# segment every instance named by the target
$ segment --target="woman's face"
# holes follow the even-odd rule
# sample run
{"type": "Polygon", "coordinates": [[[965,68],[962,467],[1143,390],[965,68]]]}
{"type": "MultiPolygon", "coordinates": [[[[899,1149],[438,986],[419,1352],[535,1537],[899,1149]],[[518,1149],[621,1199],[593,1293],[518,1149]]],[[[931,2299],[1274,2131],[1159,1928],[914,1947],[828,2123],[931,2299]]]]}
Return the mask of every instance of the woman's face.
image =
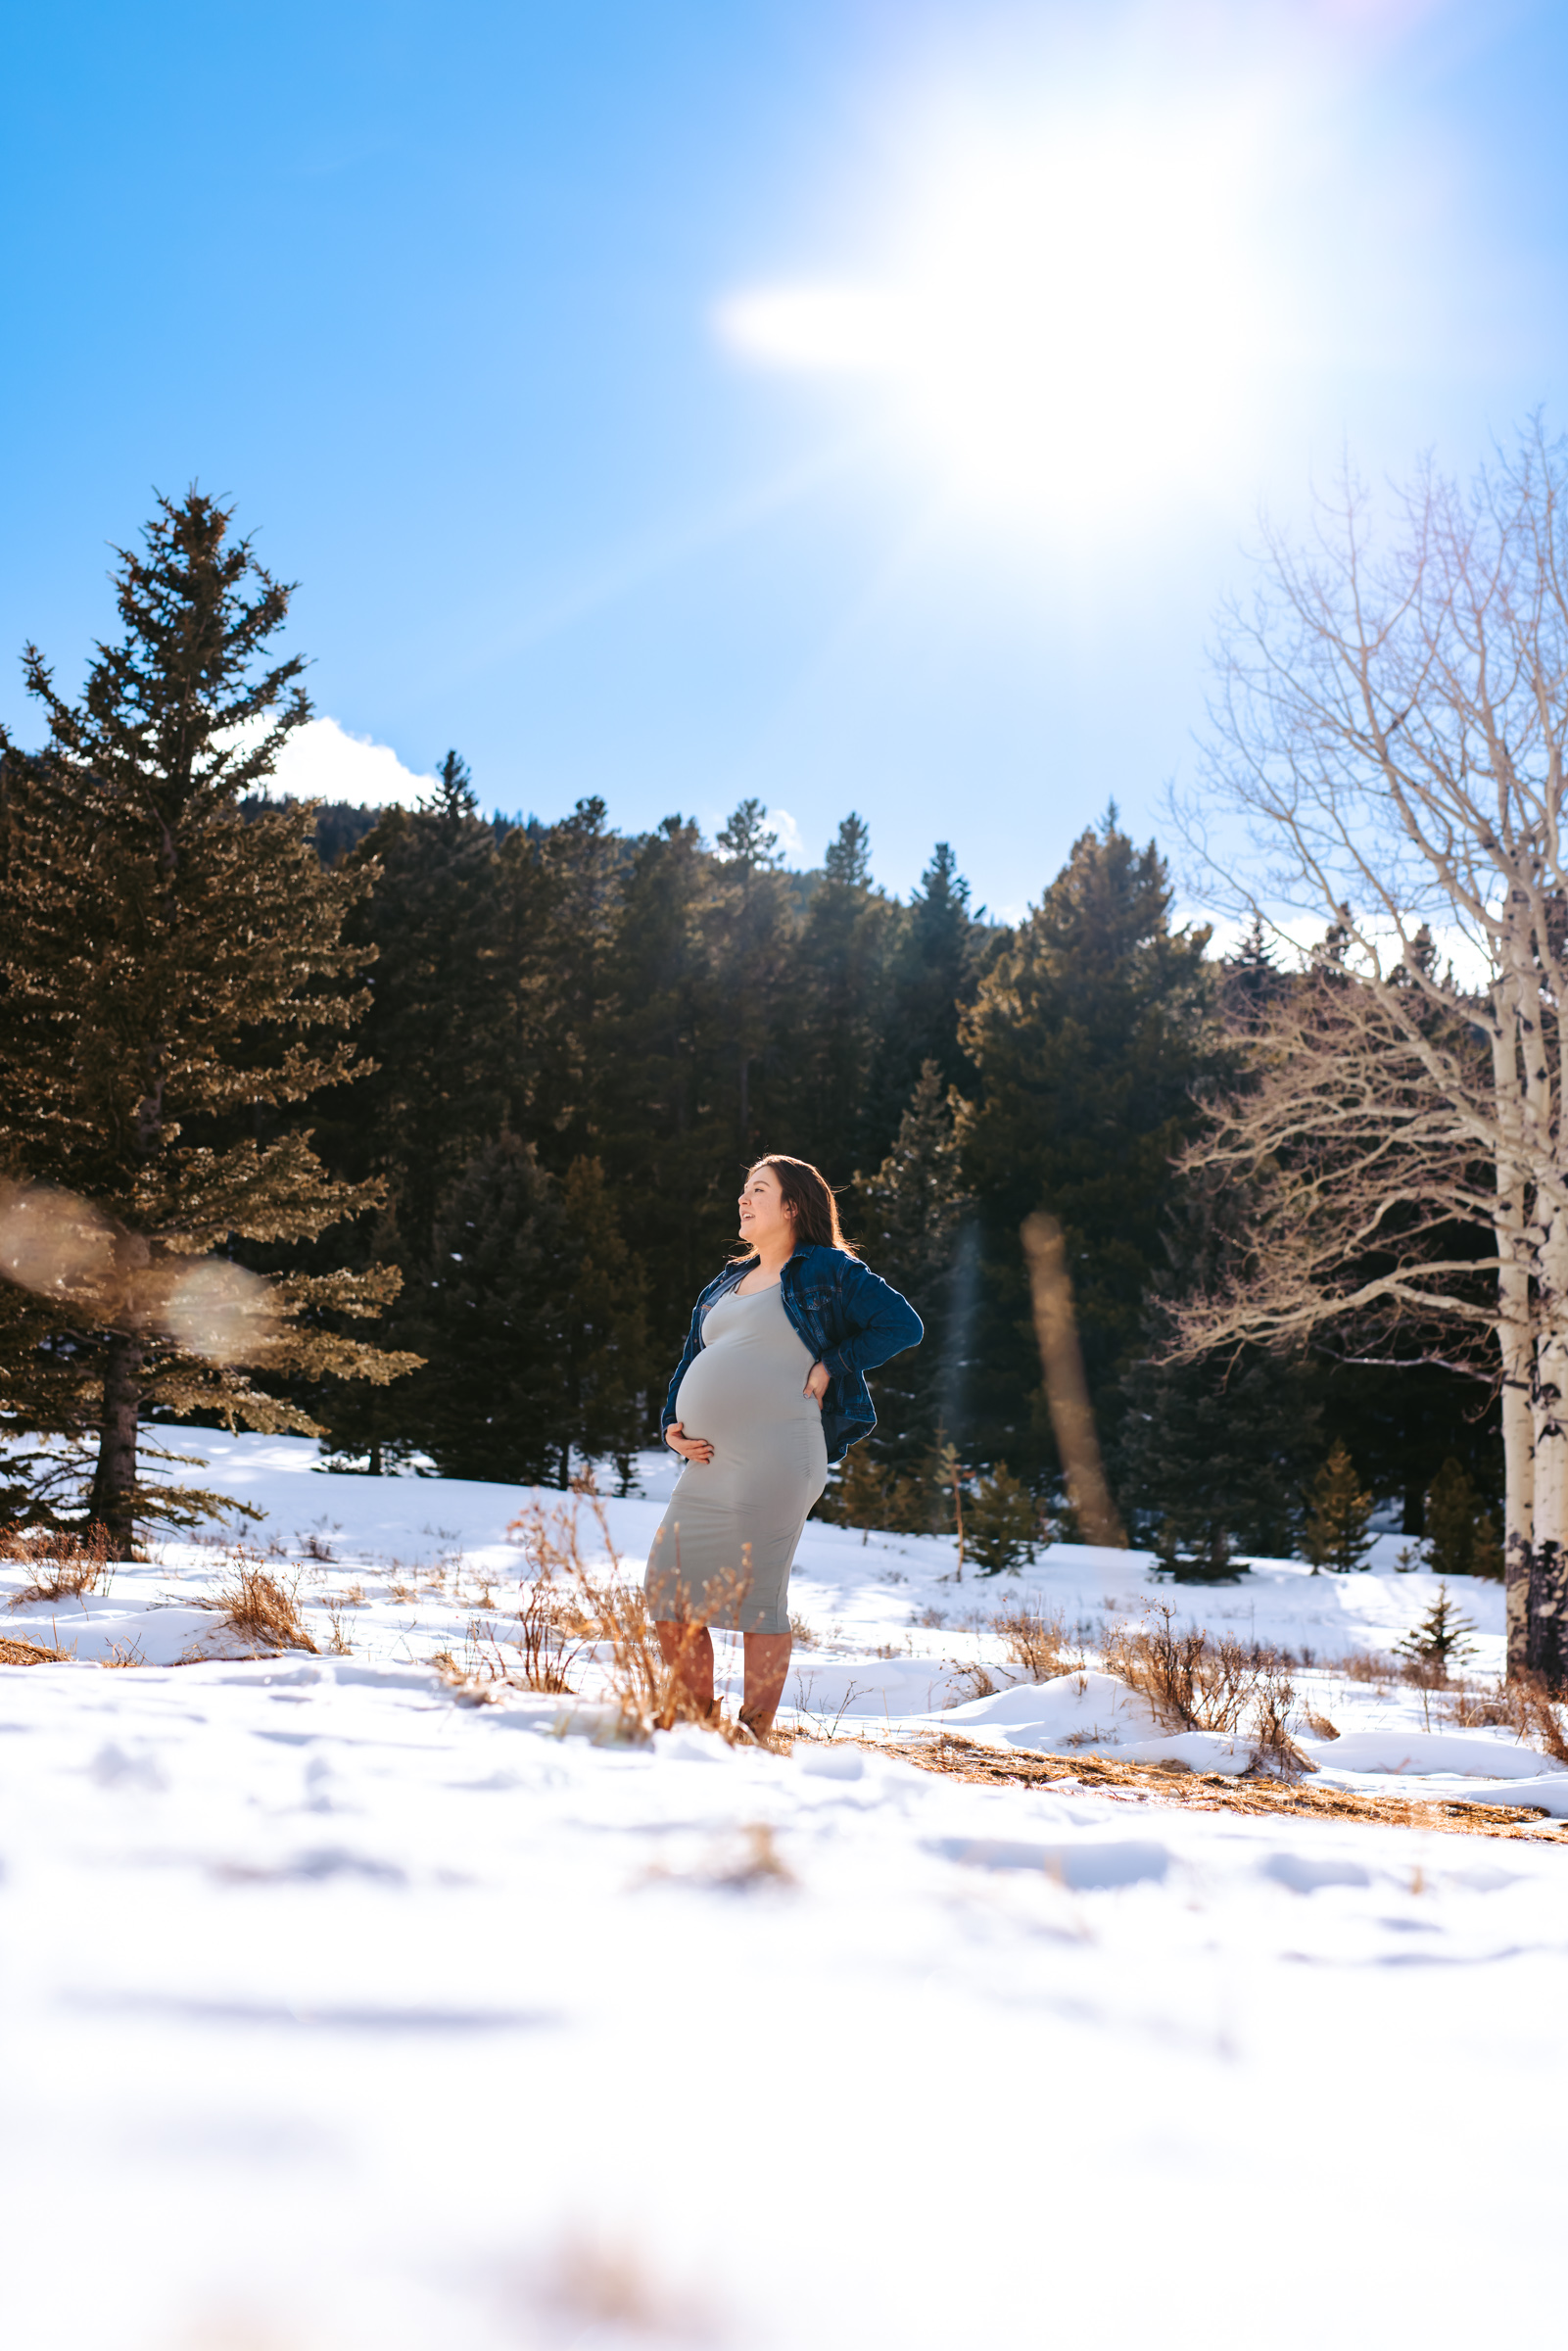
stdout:
{"type": "Polygon", "coordinates": [[[793,1244],[793,1221],[784,1205],[778,1176],[766,1165],[753,1169],[738,1199],[739,1236],[754,1248],[764,1248],[782,1243],[793,1244]]]}

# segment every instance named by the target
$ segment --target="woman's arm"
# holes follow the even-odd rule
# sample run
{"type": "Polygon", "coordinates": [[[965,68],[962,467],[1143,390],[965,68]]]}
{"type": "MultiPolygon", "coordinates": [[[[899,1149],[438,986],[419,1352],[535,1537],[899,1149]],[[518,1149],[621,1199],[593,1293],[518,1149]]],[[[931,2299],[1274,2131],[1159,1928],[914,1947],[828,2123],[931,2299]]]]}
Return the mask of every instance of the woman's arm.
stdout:
{"type": "Polygon", "coordinates": [[[921,1341],[925,1328],[916,1311],[902,1295],[864,1267],[857,1267],[845,1289],[844,1310],[853,1329],[844,1337],[824,1348],[821,1360],[832,1375],[871,1369],[921,1341]]]}

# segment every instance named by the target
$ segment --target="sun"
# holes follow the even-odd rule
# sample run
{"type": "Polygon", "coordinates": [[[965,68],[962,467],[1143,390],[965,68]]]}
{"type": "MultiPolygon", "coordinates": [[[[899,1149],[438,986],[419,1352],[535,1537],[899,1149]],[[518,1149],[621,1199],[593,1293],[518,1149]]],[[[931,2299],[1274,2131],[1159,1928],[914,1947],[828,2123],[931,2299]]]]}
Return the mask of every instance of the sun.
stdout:
{"type": "Polygon", "coordinates": [[[1235,464],[1282,336],[1282,288],[1269,269],[1261,228],[1266,171],[1258,126],[1234,107],[1163,116],[1148,109],[1044,120],[1026,131],[969,128],[928,159],[906,192],[899,228],[874,274],[759,285],[723,303],[717,322],[729,346],[756,363],[861,381],[901,448],[959,503],[1018,516],[1093,519],[1116,509],[1199,498],[1235,464]]]}

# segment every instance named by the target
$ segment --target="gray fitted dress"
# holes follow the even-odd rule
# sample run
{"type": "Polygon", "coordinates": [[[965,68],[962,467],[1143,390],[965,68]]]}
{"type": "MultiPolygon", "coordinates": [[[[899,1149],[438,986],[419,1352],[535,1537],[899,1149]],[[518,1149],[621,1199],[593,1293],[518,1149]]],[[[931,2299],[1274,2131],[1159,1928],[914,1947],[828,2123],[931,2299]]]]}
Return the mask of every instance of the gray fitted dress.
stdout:
{"type": "Polygon", "coordinates": [[[788,1630],[787,1584],[793,1558],[809,1510],[825,1489],[828,1465],[820,1406],[802,1391],[814,1359],[787,1319],[779,1284],[745,1297],[732,1290],[702,1319],[702,1346],[683,1376],[675,1407],[686,1436],[706,1439],[715,1449],[710,1463],[686,1463],[650,1551],[643,1586],[651,1615],[664,1621],[698,1620],[730,1629],[781,1635],[788,1630]]]}

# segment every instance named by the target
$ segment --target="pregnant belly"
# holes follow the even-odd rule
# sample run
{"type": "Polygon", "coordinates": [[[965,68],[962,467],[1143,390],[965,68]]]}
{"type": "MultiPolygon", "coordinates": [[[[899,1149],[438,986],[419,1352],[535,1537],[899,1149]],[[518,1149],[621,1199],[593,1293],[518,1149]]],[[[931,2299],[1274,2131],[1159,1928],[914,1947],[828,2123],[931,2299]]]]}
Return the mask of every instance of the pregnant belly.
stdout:
{"type": "Polygon", "coordinates": [[[688,1435],[704,1438],[718,1448],[744,1441],[747,1435],[785,1422],[820,1422],[820,1409],[802,1390],[810,1360],[802,1347],[799,1370],[767,1358],[760,1351],[743,1348],[703,1350],[689,1367],[678,1392],[677,1413],[688,1435]]]}

